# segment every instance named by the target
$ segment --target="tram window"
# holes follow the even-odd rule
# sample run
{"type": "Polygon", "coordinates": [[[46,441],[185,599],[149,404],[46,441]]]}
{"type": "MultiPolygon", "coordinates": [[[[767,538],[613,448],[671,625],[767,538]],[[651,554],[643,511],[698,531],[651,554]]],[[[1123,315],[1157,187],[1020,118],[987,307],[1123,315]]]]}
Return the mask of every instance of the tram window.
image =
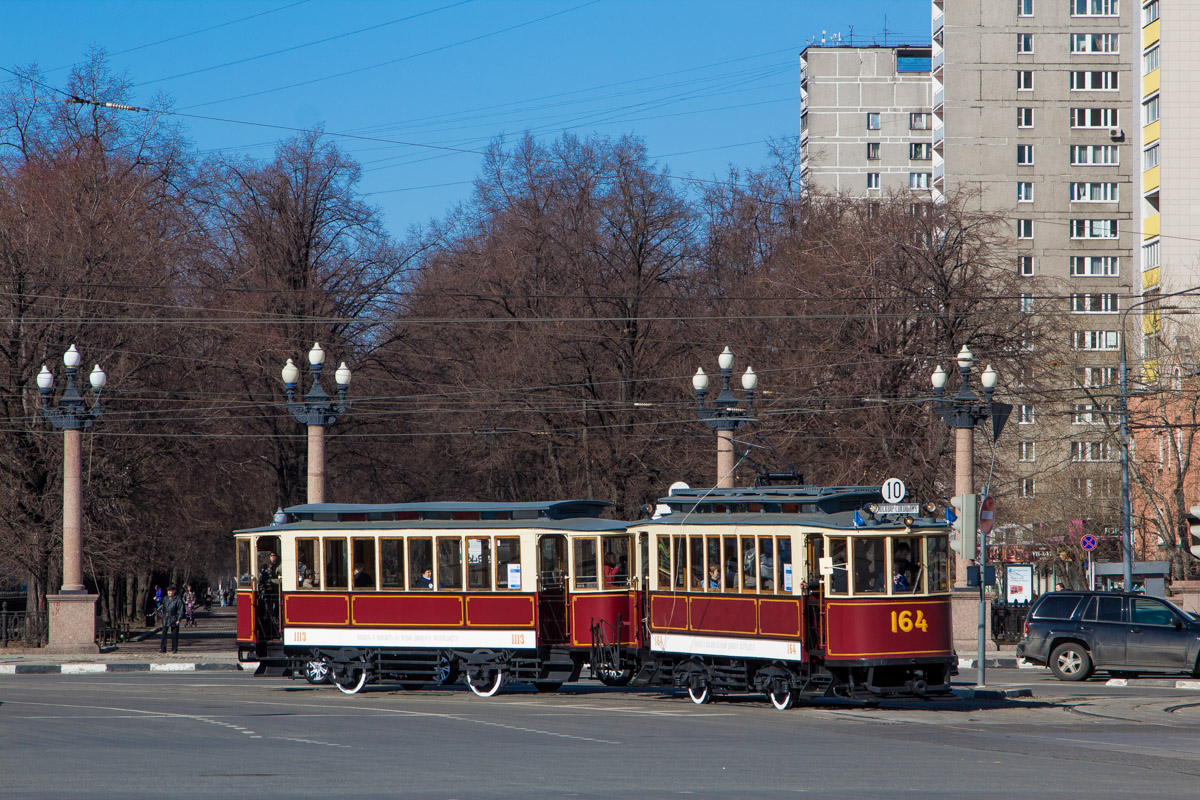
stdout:
{"type": "Polygon", "coordinates": [[[497,537],[496,542],[496,579],[495,584],[497,589],[504,589],[517,590],[521,589],[521,574],[520,541],[517,537],[497,537]]]}
{"type": "Polygon", "coordinates": [[[319,568],[317,564],[318,540],[314,538],[297,539],[296,545],[297,587],[301,590],[312,590],[320,588],[319,568]]]}
{"type": "Polygon", "coordinates": [[[687,574],[687,548],[686,537],[682,536],[672,537],[673,543],[674,589],[685,591],[688,589],[687,574]]]}
{"type": "Polygon", "coordinates": [[[824,556],[824,538],[820,536],[807,536],[805,540],[807,569],[806,574],[807,591],[814,591],[821,581],[819,571],[820,558],[824,556]]]}
{"type": "Polygon", "coordinates": [[[659,535],[655,537],[658,566],[657,586],[661,590],[669,590],[671,586],[671,556],[670,537],[659,535]]]}
{"type": "Polygon", "coordinates": [[[640,576],[641,580],[641,586],[649,588],[649,566],[650,562],[649,557],[649,535],[642,532],[639,536],[639,547],[641,572],[640,576]]]}
{"type": "Polygon", "coordinates": [[[574,556],[574,574],[575,588],[582,589],[593,589],[597,587],[597,568],[596,557],[597,551],[596,540],[592,538],[577,538],[573,540],[574,556]]]}
{"type": "Polygon", "coordinates": [[[251,560],[251,549],[249,540],[239,539],[237,542],[237,566],[239,579],[238,582],[239,587],[248,588],[252,587],[252,581],[254,573],[254,569],[251,560]]]}
{"type": "Polygon", "coordinates": [[[749,591],[756,591],[758,587],[757,572],[756,566],[758,562],[756,552],[755,538],[746,537],[741,540],[742,544],[741,550],[742,554],[743,588],[749,591]]]}
{"type": "Polygon", "coordinates": [[[605,588],[622,587],[629,585],[629,546],[630,536],[611,536],[602,538],[603,558],[603,582],[605,588]]]}
{"type": "Polygon", "coordinates": [[[912,594],[921,592],[924,575],[924,569],[921,560],[922,550],[920,537],[895,537],[891,539],[892,555],[891,589],[893,594],[912,594]]]}
{"type": "Polygon", "coordinates": [[[949,590],[948,567],[948,536],[931,536],[926,538],[926,553],[927,591],[931,593],[938,592],[945,592],[949,590]]]}
{"type": "Polygon", "coordinates": [[[474,589],[490,590],[491,556],[491,540],[486,538],[467,538],[467,588],[474,589]]]}
{"type": "Polygon", "coordinates": [[[723,583],[723,569],[720,549],[721,541],[719,537],[707,537],[706,544],[706,560],[703,581],[706,591],[718,592],[722,591],[723,583]]]}
{"type": "Polygon", "coordinates": [[[375,538],[352,538],[351,543],[354,570],[352,584],[355,589],[372,590],[376,589],[377,584],[376,573],[375,538]]]}
{"type": "Polygon", "coordinates": [[[842,537],[829,538],[829,557],[831,561],[833,570],[830,580],[830,586],[828,593],[832,595],[845,595],[848,590],[848,573],[851,566],[848,562],[848,556],[847,539],[842,537]]]}
{"type": "Polygon", "coordinates": [[[881,538],[866,538],[854,537],[853,542],[854,564],[853,562],[854,581],[853,590],[855,595],[881,593],[885,591],[887,582],[890,577],[890,566],[886,563],[885,540],[881,538]]]}
{"type": "Polygon", "coordinates": [[[403,540],[396,538],[385,538],[380,540],[380,558],[381,588],[386,589],[405,589],[403,547],[403,540]]]}
{"type": "Polygon", "coordinates": [[[701,591],[705,588],[705,572],[704,539],[700,536],[692,536],[690,540],[690,586],[692,590],[701,591]]]}
{"type": "Polygon", "coordinates": [[[433,550],[432,539],[426,538],[414,538],[408,540],[410,587],[416,589],[432,589],[431,578],[427,581],[424,576],[425,571],[433,569],[433,550]]]}
{"type": "Polygon", "coordinates": [[[324,540],[325,566],[325,589],[346,589],[348,585],[348,576],[347,563],[348,559],[347,540],[338,538],[328,538],[324,540]]]}
{"type": "Polygon", "coordinates": [[[772,537],[758,537],[759,559],[758,579],[760,591],[770,592],[775,590],[776,584],[774,578],[775,565],[777,561],[774,550],[772,537]]]}
{"type": "Polygon", "coordinates": [[[461,589],[463,585],[462,565],[462,541],[458,538],[443,537],[437,539],[438,565],[436,575],[438,589],[461,589]]]}
{"type": "Polygon", "coordinates": [[[738,591],[738,579],[739,575],[738,560],[738,549],[736,537],[725,537],[723,541],[724,563],[723,574],[725,591],[738,591]]]}
{"type": "Polygon", "coordinates": [[[793,588],[794,572],[790,538],[780,537],[777,541],[777,552],[776,567],[777,571],[776,586],[778,590],[787,593],[791,593],[793,588]]]}

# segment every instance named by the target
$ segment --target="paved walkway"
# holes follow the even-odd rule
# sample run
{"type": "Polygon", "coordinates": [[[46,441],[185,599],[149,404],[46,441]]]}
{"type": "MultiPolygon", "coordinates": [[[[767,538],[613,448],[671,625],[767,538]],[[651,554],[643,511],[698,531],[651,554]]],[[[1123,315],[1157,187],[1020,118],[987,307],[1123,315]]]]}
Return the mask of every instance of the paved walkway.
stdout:
{"type": "Polygon", "coordinates": [[[40,648],[0,647],[0,675],[15,674],[72,672],[236,670],[243,668],[237,661],[236,630],[236,608],[214,606],[211,612],[196,611],[197,627],[180,627],[179,653],[160,653],[161,628],[139,631],[135,629],[131,640],[103,650],[74,654],[47,654],[40,648]]]}

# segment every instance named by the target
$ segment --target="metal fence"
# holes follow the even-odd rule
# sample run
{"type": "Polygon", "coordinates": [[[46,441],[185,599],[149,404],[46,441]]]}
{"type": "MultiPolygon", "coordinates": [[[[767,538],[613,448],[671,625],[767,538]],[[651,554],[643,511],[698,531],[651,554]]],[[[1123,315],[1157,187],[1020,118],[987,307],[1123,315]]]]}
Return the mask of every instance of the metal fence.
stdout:
{"type": "Polygon", "coordinates": [[[43,611],[9,611],[7,601],[0,604],[0,647],[7,647],[11,645],[32,646],[42,646],[48,642],[48,613],[43,611]]]}
{"type": "Polygon", "coordinates": [[[1030,604],[1025,602],[1013,603],[994,601],[991,608],[991,637],[997,645],[1006,644],[1015,644],[1021,639],[1030,604]]]}

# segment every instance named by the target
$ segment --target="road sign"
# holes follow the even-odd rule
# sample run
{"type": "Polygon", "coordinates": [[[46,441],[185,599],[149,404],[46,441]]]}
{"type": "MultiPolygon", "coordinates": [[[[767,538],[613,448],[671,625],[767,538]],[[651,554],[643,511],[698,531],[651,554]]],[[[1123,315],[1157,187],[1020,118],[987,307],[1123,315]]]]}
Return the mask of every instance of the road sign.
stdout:
{"type": "Polygon", "coordinates": [[[1081,537],[1081,545],[1085,550],[1090,552],[1095,549],[1098,543],[1096,537],[1093,535],[1089,534],[1081,537]]]}
{"type": "Polygon", "coordinates": [[[883,483],[882,490],[883,497],[886,502],[892,504],[899,503],[903,500],[906,493],[906,487],[902,480],[895,478],[889,478],[883,483]]]}
{"type": "Polygon", "coordinates": [[[983,500],[980,506],[980,515],[978,527],[979,531],[984,534],[988,534],[992,532],[995,518],[995,501],[994,496],[988,495],[983,500]]]}

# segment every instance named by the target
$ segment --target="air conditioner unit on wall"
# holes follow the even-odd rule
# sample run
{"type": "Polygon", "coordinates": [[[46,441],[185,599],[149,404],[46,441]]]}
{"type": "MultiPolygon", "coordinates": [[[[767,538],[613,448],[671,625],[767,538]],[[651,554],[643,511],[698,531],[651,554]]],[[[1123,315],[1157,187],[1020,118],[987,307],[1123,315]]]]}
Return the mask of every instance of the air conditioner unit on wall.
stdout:
{"type": "Polygon", "coordinates": [[[1110,128],[1109,131],[1110,138],[1114,140],[1120,140],[1124,138],[1123,131],[1118,128],[1110,128]]]}

